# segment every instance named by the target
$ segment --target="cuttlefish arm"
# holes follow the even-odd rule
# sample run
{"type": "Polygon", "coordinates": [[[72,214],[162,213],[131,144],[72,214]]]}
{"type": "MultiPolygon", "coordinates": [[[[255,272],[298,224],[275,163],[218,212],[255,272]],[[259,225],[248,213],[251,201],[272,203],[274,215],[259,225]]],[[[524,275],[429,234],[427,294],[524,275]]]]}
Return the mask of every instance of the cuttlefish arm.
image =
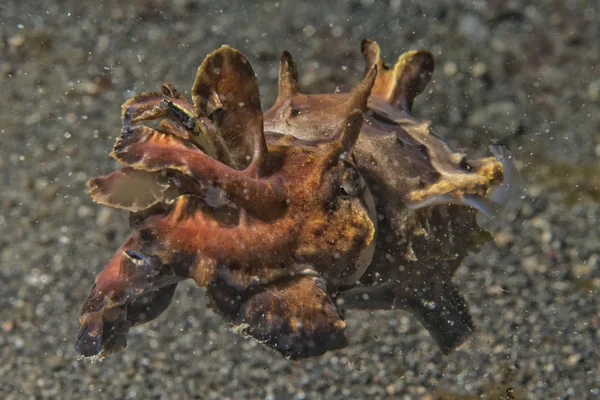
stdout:
{"type": "Polygon", "coordinates": [[[293,360],[322,355],[327,351],[347,347],[347,342],[344,331],[346,325],[339,314],[333,301],[327,292],[325,281],[318,276],[301,276],[282,279],[269,284],[240,293],[217,284],[208,288],[208,294],[213,307],[223,315],[232,325],[235,331],[254,338],[279,352],[285,357],[293,360]]]}
{"type": "Polygon", "coordinates": [[[143,92],[127,100],[122,106],[122,119],[124,124],[131,124],[135,125],[160,118],[165,118],[160,121],[160,130],[178,136],[192,143],[206,154],[230,166],[234,167],[228,148],[209,119],[203,116],[197,116],[195,106],[189,103],[183,94],[174,89],[170,83],[163,83],[161,92],[143,92]]]}
{"type": "Polygon", "coordinates": [[[263,130],[263,120],[256,77],[246,58],[238,51],[225,46],[208,56],[200,66],[192,92],[195,105],[195,118],[209,118],[237,167],[242,165],[244,169],[237,169],[209,156],[197,146],[174,132],[163,131],[137,124],[150,106],[137,108],[134,104],[145,104],[142,100],[123,108],[123,123],[122,134],[115,144],[111,156],[122,164],[138,170],[153,172],[164,170],[174,170],[193,178],[206,186],[217,186],[224,191],[231,202],[253,213],[265,215],[276,213],[285,207],[285,194],[282,187],[275,182],[267,182],[259,178],[267,156],[267,150],[263,130]]]}
{"type": "Polygon", "coordinates": [[[220,187],[226,194],[230,201],[252,212],[264,215],[275,212],[285,206],[285,197],[281,188],[250,177],[246,172],[233,169],[210,157],[189,143],[176,136],[161,132],[142,125],[125,126],[122,134],[110,155],[122,164],[138,170],[153,172],[165,170],[174,170],[193,178],[206,185],[220,187]],[[256,202],[259,198],[264,201],[256,202]]]}
{"type": "Polygon", "coordinates": [[[157,257],[147,256],[137,250],[139,244],[131,236],[122,247],[118,250],[97,279],[81,309],[80,329],[75,348],[80,357],[95,359],[101,359],[107,354],[118,350],[126,345],[126,334],[130,327],[143,323],[158,317],[170,304],[180,278],[176,276],[171,268],[162,264],[157,257]]]}
{"type": "Polygon", "coordinates": [[[499,227],[511,222],[517,214],[521,206],[523,190],[520,174],[515,164],[514,156],[506,148],[499,146],[489,146],[496,158],[486,158],[469,162],[475,173],[469,175],[463,174],[448,176],[446,180],[421,191],[412,193],[405,201],[407,207],[414,210],[425,207],[448,204],[466,205],[474,208],[478,211],[477,220],[479,225],[487,224],[493,227],[499,227]]]}
{"type": "Polygon", "coordinates": [[[151,172],[138,170],[128,167],[126,167],[115,171],[107,175],[91,179],[87,185],[88,193],[96,203],[124,209],[135,212],[142,210],[156,204],[164,199],[165,193],[169,187],[169,180],[165,171],[157,171],[151,172]]]}
{"type": "Polygon", "coordinates": [[[263,130],[263,114],[261,108],[257,78],[246,57],[240,52],[228,46],[223,46],[207,56],[199,68],[196,77],[192,90],[192,96],[195,107],[195,112],[198,117],[204,116],[210,119],[220,137],[226,145],[236,169],[245,169],[250,175],[255,176],[267,157],[267,148],[263,130]]]}
{"type": "MultiPolygon", "coordinates": [[[[201,160],[197,164],[206,163],[212,165],[212,171],[219,170],[220,179],[216,179],[215,174],[201,177],[198,181],[209,187],[226,179],[230,172],[226,167],[239,171],[246,168],[245,175],[255,177],[266,156],[266,144],[262,129],[262,115],[256,77],[245,57],[235,50],[225,46],[207,56],[199,69],[192,93],[195,105],[188,103],[184,95],[167,83],[163,84],[161,92],[145,92],[132,97],[122,105],[123,130],[112,154],[115,158],[131,168],[125,168],[106,176],[93,179],[88,185],[88,191],[96,202],[136,212],[151,206],[164,199],[164,193],[168,188],[167,169],[189,172],[181,157],[170,166],[165,152],[169,152],[169,146],[177,142],[176,149],[187,148],[186,154],[195,153],[201,160]],[[139,124],[159,118],[164,118],[156,130],[139,124]],[[133,149],[129,147],[136,138],[143,142],[133,149]],[[161,158],[161,162],[151,162],[153,156],[161,158]],[[136,156],[130,158],[129,150],[136,152],[136,156]],[[140,159],[144,152],[146,161],[140,159]],[[208,157],[220,162],[209,161],[208,157]]],[[[253,194],[260,185],[235,172],[229,186],[237,187],[237,192],[249,191],[253,194]]],[[[229,194],[234,202],[240,197],[234,193],[229,194]]],[[[262,189],[262,194],[269,198],[269,189],[262,189]]]]}

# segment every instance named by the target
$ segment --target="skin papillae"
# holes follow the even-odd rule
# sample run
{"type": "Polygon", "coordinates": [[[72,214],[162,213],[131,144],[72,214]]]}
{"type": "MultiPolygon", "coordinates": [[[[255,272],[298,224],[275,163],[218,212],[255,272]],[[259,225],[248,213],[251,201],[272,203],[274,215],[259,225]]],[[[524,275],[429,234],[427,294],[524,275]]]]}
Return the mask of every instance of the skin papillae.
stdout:
{"type": "MultiPolygon", "coordinates": [[[[383,63],[378,44],[366,38],[362,43],[362,52],[366,61],[366,75],[375,65],[379,71],[370,96],[361,133],[353,153],[353,159],[375,198],[378,223],[376,249],[371,265],[358,280],[342,290],[337,302],[340,307],[374,310],[381,309],[401,309],[411,311],[422,323],[446,354],[462,344],[473,330],[473,324],[464,300],[450,280],[466,255],[479,249],[491,236],[477,224],[483,219],[498,226],[512,218],[518,210],[521,190],[517,172],[511,154],[503,148],[491,146],[494,157],[471,160],[464,154],[454,151],[434,130],[430,122],[417,120],[411,114],[414,98],[423,91],[433,75],[434,63],[432,55],[426,51],[410,51],[401,55],[393,67],[383,63]]],[[[279,94],[275,104],[265,114],[265,129],[307,140],[320,140],[333,137],[343,123],[345,103],[349,93],[307,95],[300,92],[296,65],[289,53],[284,52],[281,58],[279,78],[279,94]]]]}
{"type": "Polygon", "coordinates": [[[329,137],[307,140],[264,130],[257,80],[248,60],[237,50],[224,46],[208,56],[199,68],[192,91],[193,104],[169,84],[164,84],[161,92],[146,92],[131,98],[122,106],[122,135],[116,140],[111,156],[124,167],[108,175],[93,179],[88,184],[88,191],[96,202],[130,211],[131,235],[98,276],[82,308],[76,350],[80,356],[96,360],[125,346],[128,328],[155,319],[169,306],[178,282],[189,278],[206,288],[210,306],[243,334],[253,337],[292,359],[305,358],[346,346],[345,323],[339,314],[334,299],[339,287],[370,262],[375,240],[375,226],[367,210],[373,198],[353,163],[351,155],[359,136],[368,97],[375,81],[377,66],[373,67],[338,107],[345,110],[338,130],[329,137]]]}

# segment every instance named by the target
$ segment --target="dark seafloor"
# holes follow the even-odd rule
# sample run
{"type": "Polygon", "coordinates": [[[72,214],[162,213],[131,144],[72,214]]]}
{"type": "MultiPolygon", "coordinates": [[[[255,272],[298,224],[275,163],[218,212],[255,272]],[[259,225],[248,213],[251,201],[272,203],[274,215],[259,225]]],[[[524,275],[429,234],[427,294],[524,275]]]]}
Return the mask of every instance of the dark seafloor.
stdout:
{"type": "Polygon", "coordinates": [[[393,399],[600,399],[600,204],[600,10],[599,1],[458,1],[356,0],[340,2],[265,1],[252,4],[240,1],[140,0],[117,1],[9,0],[0,3],[0,154],[1,180],[0,251],[0,399],[393,399]],[[78,330],[78,310],[96,276],[127,234],[127,214],[93,204],[85,191],[85,180],[112,170],[114,163],[107,155],[120,130],[120,104],[137,92],[156,89],[166,80],[189,92],[197,67],[208,53],[226,43],[246,53],[259,78],[264,108],[275,98],[279,55],[286,48],[297,60],[303,89],[308,92],[346,90],[359,80],[364,68],[359,43],[364,36],[378,41],[387,60],[393,62],[402,51],[421,47],[432,51],[437,59],[434,80],[414,106],[416,116],[433,119],[439,131],[455,145],[473,149],[472,154],[482,155],[490,143],[506,144],[515,154],[527,184],[522,210],[512,225],[494,234],[497,241],[467,260],[453,279],[469,302],[477,331],[461,348],[445,358],[415,318],[404,312],[347,312],[349,348],[300,362],[291,362],[249,340],[230,332],[218,317],[206,309],[203,291],[188,283],[180,286],[170,310],[153,322],[131,329],[128,348],[96,364],[76,360],[73,346],[78,330]]]}

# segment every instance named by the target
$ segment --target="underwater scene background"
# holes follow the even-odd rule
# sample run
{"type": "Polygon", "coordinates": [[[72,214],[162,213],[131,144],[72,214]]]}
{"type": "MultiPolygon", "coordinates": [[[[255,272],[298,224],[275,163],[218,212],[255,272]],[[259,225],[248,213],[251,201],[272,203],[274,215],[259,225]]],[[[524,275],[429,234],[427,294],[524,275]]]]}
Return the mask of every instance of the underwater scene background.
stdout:
{"type": "Polygon", "coordinates": [[[114,2],[8,0],[0,5],[0,169],[2,184],[0,203],[0,397],[7,399],[45,398],[276,399],[400,398],[431,399],[586,399],[600,396],[600,310],[597,297],[600,289],[600,73],[600,7],[593,1],[375,1],[371,0],[311,2],[289,1],[231,2],[133,0],[114,2]],[[73,346],[79,329],[79,309],[98,273],[127,236],[127,213],[94,204],[84,189],[87,179],[110,172],[117,164],[106,156],[120,132],[120,104],[141,91],[157,90],[165,80],[188,93],[196,70],[206,55],[225,43],[245,53],[258,77],[263,110],[276,100],[280,52],[287,49],[297,61],[301,87],[305,93],[348,91],[362,78],[364,64],[359,44],[366,36],[378,42],[388,63],[409,49],[431,50],[436,65],[432,80],[415,102],[414,116],[432,121],[437,132],[456,148],[465,149],[474,157],[487,156],[489,144],[504,145],[513,152],[525,183],[523,204],[514,222],[493,232],[495,241],[467,258],[452,279],[468,302],[476,331],[460,348],[445,357],[419,322],[406,311],[353,311],[346,316],[348,348],[294,363],[233,332],[205,304],[204,293],[191,282],[181,284],[167,313],[130,331],[128,348],[94,364],[78,360],[73,346]]]}

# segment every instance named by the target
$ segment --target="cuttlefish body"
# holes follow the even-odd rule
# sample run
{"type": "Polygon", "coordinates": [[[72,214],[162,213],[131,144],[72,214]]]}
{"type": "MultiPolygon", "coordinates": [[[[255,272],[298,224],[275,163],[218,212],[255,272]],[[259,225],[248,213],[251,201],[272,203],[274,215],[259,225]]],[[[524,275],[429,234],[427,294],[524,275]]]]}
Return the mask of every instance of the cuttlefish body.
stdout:
{"type": "MultiPolygon", "coordinates": [[[[465,301],[450,280],[466,255],[490,239],[490,235],[478,226],[478,221],[486,219],[499,225],[512,217],[519,207],[520,186],[517,172],[511,154],[501,147],[491,146],[496,157],[471,160],[464,154],[455,151],[434,131],[430,122],[417,120],[411,114],[414,98],[423,91],[432,76],[434,64],[432,55],[426,51],[411,51],[401,55],[393,68],[383,62],[379,46],[366,38],[361,45],[366,61],[366,75],[375,67],[378,72],[364,115],[364,122],[352,158],[373,194],[376,206],[378,229],[375,255],[369,268],[341,293],[337,301],[341,307],[364,309],[405,309],[413,313],[433,336],[444,353],[452,351],[471,334],[473,326],[465,301]]],[[[290,53],[284,52],[281,59],[279,79],[279,95],[273,107],[265,113],[265,129],[307,140],[321,140],[333,137],[344,123],[344,105],[351,93],[306,95],[300,92],[296,67],[290,53]]]]}
{"type": "Polygon", "coordinates": [[[121,170],[89,181],[88,190],[97,203],[130,210],[131,235],[100,274],[81,309],[80,330],[75,349],[81,356],[96,359],[124,347],[129,327],[154,319],[164,311],[171,301],[178,282],[189,278],[206,288],[210,306],[224,317],[237,331],[255,338],[292,359],[314,356],[346,345],[345,323],[339,314],[334,298],[340,287],[351,285],[370,264],[375,245],[375,232],[373,198],[353,163],[351,155],[359,136],[368,97],[375,80],[375,66],[338,107],[346,109],[338,130],[329,137],[304,140],[264,128],[257,79],[247,59],[237,50],[224,46],[208,56],[200,67],[192,90],[193,104],[167,83],[161,93],[142,93],[127,101],[122,108],[122,132],[110,155],[124,166],[121,170]],[[151,127],[142,123],[160,118],[159,126],[151,127]]]}

